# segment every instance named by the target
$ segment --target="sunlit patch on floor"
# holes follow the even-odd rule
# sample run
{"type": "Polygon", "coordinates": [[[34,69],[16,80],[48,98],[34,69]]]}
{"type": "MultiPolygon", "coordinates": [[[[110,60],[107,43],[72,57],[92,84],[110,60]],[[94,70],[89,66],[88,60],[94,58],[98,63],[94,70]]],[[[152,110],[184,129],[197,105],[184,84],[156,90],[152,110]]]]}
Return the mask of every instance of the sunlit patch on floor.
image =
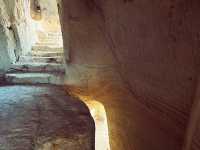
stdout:
{"type": "Polygon", "coordinates": [[[100,102],[94,101],[86,101],[86,103],[88,106],[90,110],[91,114],[94,119],[96,128],[95,139],[95,150],[110,150],[109,140],[108,127],[106,112],[104,107],[100,102]]]}

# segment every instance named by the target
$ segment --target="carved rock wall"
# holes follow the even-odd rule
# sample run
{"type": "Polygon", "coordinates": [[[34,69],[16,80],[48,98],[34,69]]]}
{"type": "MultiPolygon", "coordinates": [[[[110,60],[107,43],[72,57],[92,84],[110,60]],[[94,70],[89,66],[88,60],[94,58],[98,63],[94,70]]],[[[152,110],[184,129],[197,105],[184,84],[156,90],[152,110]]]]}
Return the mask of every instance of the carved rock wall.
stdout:
{"type": "Polygon", "coordinates": [[[3,71],[9,67],[9,64],[11,64],[11,62],[15,60],[15,56],[14,52],[15,44],[13,32],[11,30],[11,24],[9,19],[9,15],[7,11],[5,10],[7,9],[5,4],[3,0],[1,0],[0,3],[1,7],[0,8],[0,70],[3,71]]]}
{"type": "Polygon", "coordinates": [[[188,0],[161,1],[157,0],[151,1],[139,0],[66,0],[59,3],[61,8],[62,25],[64,33],[64,43],[68,43],[69,57],[67,69],[67,77],[66,81],[67,87],[76,95],[87,99],[101,101],[105,106],[108,116],[108,120],[111,145],[111,150],[180,150],[183,145],[187,126],[189,119],[195,93],[199,62],[199,28],[200,22],[198,18],[200,2],[197,0],[186,1],[188,0]]]}
{"type": "Polygon", "coordinates": [[[1,8],[0,15],[1,36],[0,38],[1,46],[0,51],[1,55],[0,64],[0,68],[1,70],[5,70],[10,67],[8,66],[12,63],[16,62],[21,54],[24,53],[28,53],[31,49],[31,47],[35,40],[34,24],[31,19],[30,14],[29,4],[29,0],[25,1],[21,0],[15,1],[17,0],[1,0],[0,3],[1,5],[0,10],[1,8]]]}

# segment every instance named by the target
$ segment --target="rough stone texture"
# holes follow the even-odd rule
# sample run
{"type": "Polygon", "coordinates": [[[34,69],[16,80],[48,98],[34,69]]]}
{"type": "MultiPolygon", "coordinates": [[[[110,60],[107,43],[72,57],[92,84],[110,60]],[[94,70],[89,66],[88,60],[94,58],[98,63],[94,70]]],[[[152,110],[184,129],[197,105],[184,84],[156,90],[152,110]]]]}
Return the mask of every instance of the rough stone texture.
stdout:
{"type": "MultiPolygon", "coordinates": [[[[4,76],[5,81],[10,84],[47,84],[62,85],[64,84],[65,72],[65,65],[60,63],[63,62],[63,57],[61,56],[46,57],[42,56],[38,57],[39,56],[25,56],[20,58],[20,62],[13,64],[8,70],[4,76]]],[[[52,52],[51,55],[53,54],[52,52]]]]}
{"type": "Polygon", "coordinates": [[[23,72],[25,73],[30,72],[28,73],[33,72],[31,73],[36,72],[51,73],[56,72],[65,73],[65,66],[63,64],[51,63],[15,63],[17,64],[13,64],[7,72],[10,73],[14,73],[18,72],[19,74],[19,72],[23,73],[23,72]]]}
{"type": "Polygon", "coordinates": [[[63,56],[52,56],[48,57],[42,56],[43,57],[39,56],[21,56],[20,58],[20,62],[29,63],[58,63],[62,64],[64,63],[63,56]]]}
{"type": "Polygon", "coordinates": [[[0,88],[0,147],[1,150],[48,150],[52,149],[67,150],[94,150],[94,123],[92,118],[87,107],[82,102],[78,100],[68,96],[62,88],[51,86],[5,86],[0,88]]]}
{"type": "Polygon", "coordinates": [[[1,0],[0,3],[0,34],[0,57],[0,70],[5,70],[9,68],[11,63],[13,63],[17,61],[19,57],[22,53],[28,53],[31,49],[31,47],[35,40],[34,28],[34,24],[31,19],[30,14],[29,6],[29,0],[24,1],[22,0],[17,0],[19,1],[13,0],[1,0]]]}
{"type": "Polygon", "coordinates": [[[0,8],[0,70],[1,72],[4,71],[10,67],[8,66],[12,63],[11,62],[15,60],[15,57],[14,50],[13,50],[15,46],[14,40],[13,33],[8,29],[10,25],[9,16],[8,11],[7,13],[6,9],[7,11],[6,6],[3,0],[1,0],[0,3],[1,7],[0,8]]]}
{"type": "Polygon", "coordinates": [[[15,52],[17,56],[21,56],[21,54],[26,54],[30,52],[31,50],[32,45],[34,44],[36,40],[35,23],[31,18],[30,13],[30,0],[25,0],[27,1],[21,0],[8,0],[6,2],[8,10],[7,10],[10,14],[11,26],[13,31],[15,35],[16,48],[16,52],[15,52]]]}
{"type": "Polygon", "coordinates": [[[30,8],[31,16],[33,20],[37,20],[38,21],[42,19],[41,6],[40,8],[39,1],[37,0],[30,0],[30,8]]]}
{"type": "Polygon", "coordinates": [[[200,20],[199,21],[200,3],[198,0],[182,0],[164,1],[156,0],[152,1],[142,0],[66,0],[60,1],[62,24],[64,34],[64,43],[68,43],[69,55],[67,70],[67,78],[66,83],[73,93],[80,96],[87,95],[88,99],[96,100],[102,102],[105,106],[108,115],[111,149],[116,150],[180,150],[183,146],[186,129],[189,119],[195,91],[198,72],[200,47],[199,42],[200,20]]]}
{"type": "Polygon", "coordinates": [[[48,84],[59,85],[63,85],[64,83],[65,74],[61,72],[59,73],[22,73],[18,72],[16,73],[7,73],[5,76],[5,81],[10,84],[48,84]]]}

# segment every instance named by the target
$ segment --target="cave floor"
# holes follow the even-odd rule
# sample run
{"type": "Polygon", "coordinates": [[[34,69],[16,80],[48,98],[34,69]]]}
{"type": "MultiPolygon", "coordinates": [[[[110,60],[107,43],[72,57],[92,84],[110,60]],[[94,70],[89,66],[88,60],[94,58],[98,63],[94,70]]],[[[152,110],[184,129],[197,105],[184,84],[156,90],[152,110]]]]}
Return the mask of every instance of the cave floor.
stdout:
{"type": "Polygon", "coordinates": [[[0,150],[44,150],[55,149],[64,150],[68,149],[73,150],[88,150],[93,149],[94,135],[94,124],[91,116],[87,107],[80,101],[76,99],[69,96],[62,88],[63,87],[41,85],[39,86],[32,86],[14,85],[12,86],[4,86],[0,87],[0,150]]]}

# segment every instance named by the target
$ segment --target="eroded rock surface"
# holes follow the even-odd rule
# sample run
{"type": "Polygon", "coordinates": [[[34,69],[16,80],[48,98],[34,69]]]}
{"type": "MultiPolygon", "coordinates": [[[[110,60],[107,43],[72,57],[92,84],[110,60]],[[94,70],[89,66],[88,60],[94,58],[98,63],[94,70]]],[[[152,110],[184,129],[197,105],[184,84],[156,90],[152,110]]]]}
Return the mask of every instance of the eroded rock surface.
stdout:
{"type": "Polygon", "coordinates": [[[30,52],[33,43],[35,43],[36,37],[34,30],[35,29],[35,25],[31,19],[30,15],[29,2],[30,1],[17,0],[19,1],[13,0],[0,0],[0,53],[0,71],[3,70],[3,71],[7,70],[10,66],[10,64],[15,63],[19,58],[22,53],[25,54],[29,52],[30,52]]]}
{"type": "Polygon", "coordinates": [[[50,86],[8,86],[4,87],[0,87],[0,146],[1,150],[58,150],[94,150],[94,123],[88,109],[83,103],[76,99],[69,97],[61,88],[50,86]]]}

